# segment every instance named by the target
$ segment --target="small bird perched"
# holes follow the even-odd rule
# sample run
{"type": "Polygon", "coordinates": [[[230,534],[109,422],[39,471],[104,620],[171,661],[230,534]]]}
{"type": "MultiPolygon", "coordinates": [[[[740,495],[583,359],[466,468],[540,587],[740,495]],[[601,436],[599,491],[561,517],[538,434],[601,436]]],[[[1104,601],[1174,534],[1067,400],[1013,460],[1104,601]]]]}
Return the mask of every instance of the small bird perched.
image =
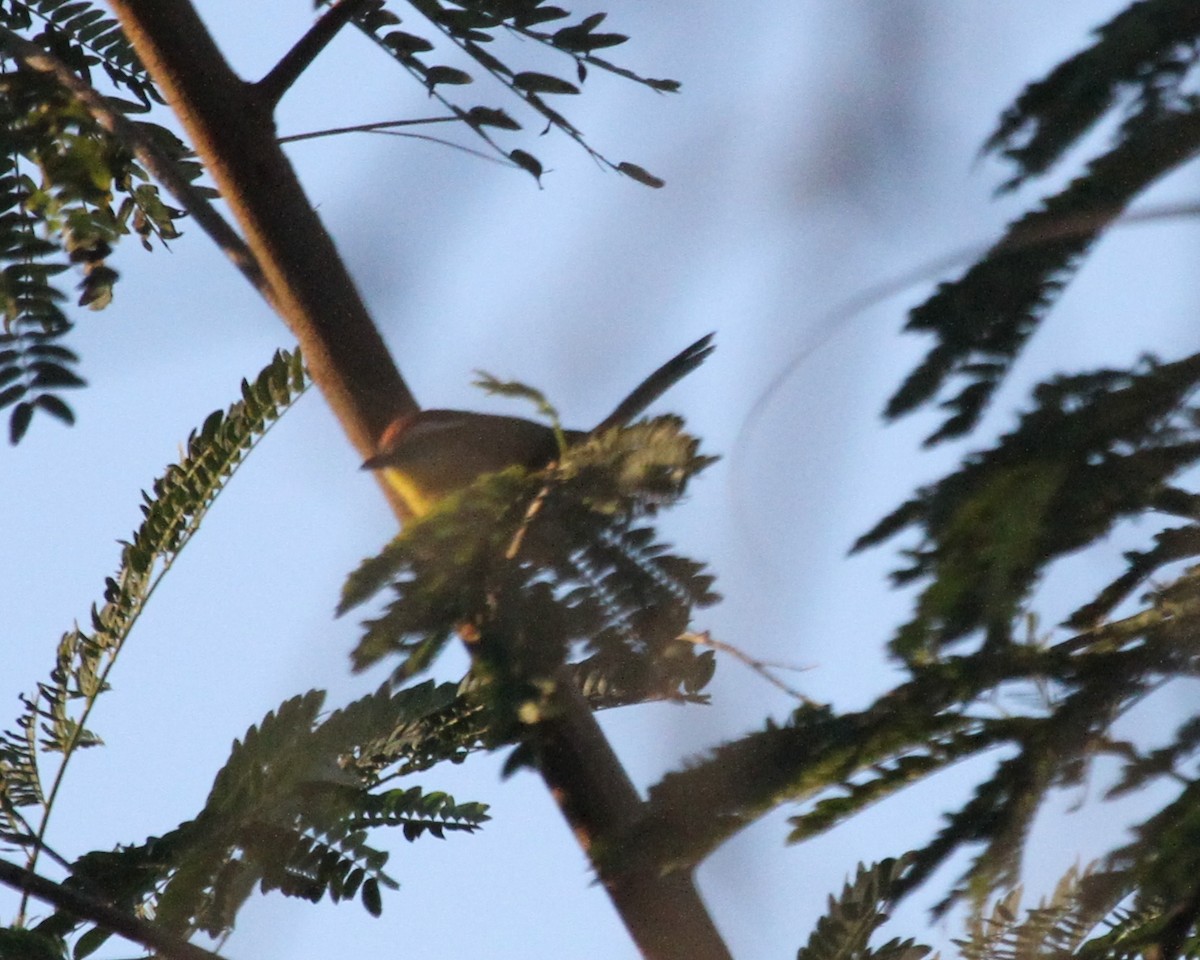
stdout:
{"type": "MultiPolygon", "coordinates": [[[[530,471],[544,468],[558,458],[560,452],[555,432],[549,425],[516,417],[431,408],[403,416],[392,422],[382,433],[377,454],[363,463],[363,469],[380,470],[415,518],[428,512],[438,500],[471,484],[479,476],[519,465],[530,471]]],[[[700,365],[713,350],[712,333],[698,340],[653,372],[591,431],[567,430],[562,432],[569,446],[631,421],[677,381],[700,365]]]]}

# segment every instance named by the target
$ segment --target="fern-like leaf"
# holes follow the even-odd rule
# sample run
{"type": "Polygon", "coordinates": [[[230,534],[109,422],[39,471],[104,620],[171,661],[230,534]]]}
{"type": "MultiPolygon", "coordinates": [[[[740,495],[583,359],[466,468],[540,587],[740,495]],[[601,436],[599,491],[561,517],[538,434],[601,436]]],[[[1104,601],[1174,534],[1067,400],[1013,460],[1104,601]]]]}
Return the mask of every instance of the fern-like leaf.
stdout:
{"type": "MultiPolygon", "coordinates": [[[[229,932],[240,909],[255,889],[311,900],[359,900],[372,915],[381,911],[380,888],[398,886],[384,870],[389,855],[371,842],[370,832],[379,827],[398,827],[407,840],[475,832],[488,818],[486,806],[477,802],[460,803],[448,794],[419,787],[384,788],[393,777],[444,759],[458,759],[478,743],[470,718],[479,708],[467,703],[455,686],[426,684],[395,692],[385,688],[323,717],[324,692],[312,691],[284,702],[236,742],[197,818],[140,845],[87,854],[74,863],[69,882],[130,912],[153,912],[159,925],[182,937],[199,930],[215,937],[229,932]]],[[[39,933],[62,938],[76,932],[80,921],[60,911],[38,925],[39,933]]]]}
{"type": "MultiPolygon", "coordinates": [[[[36,750],[62,754],[53,782],[57,785],[76,750],[99,744],[101,739],[88,728],[88,718],[99,696],[108,689],[107,677],[153,591],[195,533],[200,522],[245,457],[308,384],[299,355],[280,351],[252,383],[243,381],[241,400],[209,417],[202,428],[189,437],[186,456],[154,482],[151,494],[143,493],[143,521],[122,549],[120,569],[105,581],[103,603],[92,607],[89,627],[76,626],[62,635],[49,681],[39,684],[36,694],[23,698],[24,710],[17,723],[19,733],[5,733],[0,739],[0,823],[17,834],[14,807],[38,805],[44,824],[56,786],[43,790],[36,750]]],[[[40,836],[24,836],[35,863],[40,851],[40,836]]]]}
{"type": "Polygon", "coordinates": [[[910,940],[894,939],[873,949],[869,942],[876,930],[886,922],[896,880],[906,867],[903,860],[887,859],[868,867],[860,864],[854,881],[845,885],[839,898],[830,897],[827,912],[817,923],[806,945],[797,952],[797,960],[919,960],[930,952],[930,948],[910,940]]]}
{"type": "Polygon", "coordinates": [[[105,9],[90,2],[55,0],[5,0],[0,6],[0,25],[22,32],[40,28],[35,37],[36,42],[53,44],[60,57],[75,67],[90,81],[88,69],[98,63],[112,83],[137,97],[147,110],[151,104],[164,102],[132,46],[126,38],[118,23],[110,17],[105,9]]]}
{"type": "Polygon", "coordinates": [[[1044,172],[1110,112],[1121,116],[1115,143],[1088,162],[1084,171],[1065,188],[1010,225],[1004,238],[958,280],[941,284],[934,295],[911,312],[906,329],[933,334],[937,342],[889,401],[887,415],[899,416],[932,399],[956,380],[962,385],[940,404],[951,414],[927,440],[930,444],[962,435],[972,429],[1007,372],[1096,239],[1150,183],[1193,158],[1200,145],[1200,112],[1195,94],[1196,40],[1200,33],[1200,19],[1187,0],[1138,0],[1096,31],[1097,42],[1028,87],[1005,113],[985,148],[1011,160],[1018,170],[1002,189],[1011,189],[1044,172]]]}
{"type": "Polygon", "coordinates": [[[1113,927],[1117,903],[1127,895],[1127,889],[1114,874],[1072,868],[1061,878],[1050,896],[1041,900],[1037,906],[1021,910],[1022,888],[1017,886],[993,900],[990,905],[980,904],[967,919],[965,937],[954,940],[965,960],[1039,960],[1046,957],[1088,956],[1088,943],[1093,951],[1099,942],[1094,936],[1101,927],[1113,927]]]}
{"type": "MultiPolygon", "coordinates": [[[[1149,359],[1132,371],[1105,370],[1056,378],[1035,389],[1036,406],[990,450],[968,456],[960,469],[918,494],[857,541],[855,550],[872,545],[908,527],[920,531],[921,542],[907,553],[912,562],[893,576],[897,584],[927,579],[912,620],[898,631],[891,649],[907,661],[929,658],[978,630],[991,648],[1011,641],[1012,627],[1036,580],[1052,561],[1102,537],[1118,520],[1156,510],[1165,495],[1179,499],[1167,482],[1200,457],[1200,434],[1190,396],[1200,382],[1200,354],[1162,365],[1149,359]]],[[[1076,626],[1100,614],[1160,564],[1188,552],[1175,542],[1137,561],[1132,573],[1075,616],[1076,626]]]]}
{"type": "MultiPolygon", "coordinates": [[[[0,339],[0,408],[11,407],[9,437],[14,444],[22,438],[38,410],[70,425],[74,416],[60,391],[84,384],[74,369],[79,359],[61,342],[73,325],[61,305],[67,296],[54,278],[73,267],[80,276],[77,303],[97,311],[110,303],[117,274],[107,262],[118,239],[135,231],[147,247],[150,236],[169,239],[179,235],[174,221],[183,214],[165,205],[128,149],[51,76],[11,63],[4,43],[11,35],[4,18],[27,19],[31,9],[48,22],[47,32],[38,39],[84,79],[98,56],[79,47],[75,39],[86,36],[101,44],[112,58],[101,61],[149,98],[151,88],[140,85],[137,72],[125,59],[123,41],[114,25],[84,0],[68,4],[45,0],[31,5],[0,6],[0,58],[7,68],[0,78],[0,306],[5,314],[0,339]]],[[[123,111],[141,110],[139,105],[112,99],[112,106],[123,111]]],[[[165,133],[160,139],[172,141],[175,154],[183,152],[177,140],[165,133]]]]}

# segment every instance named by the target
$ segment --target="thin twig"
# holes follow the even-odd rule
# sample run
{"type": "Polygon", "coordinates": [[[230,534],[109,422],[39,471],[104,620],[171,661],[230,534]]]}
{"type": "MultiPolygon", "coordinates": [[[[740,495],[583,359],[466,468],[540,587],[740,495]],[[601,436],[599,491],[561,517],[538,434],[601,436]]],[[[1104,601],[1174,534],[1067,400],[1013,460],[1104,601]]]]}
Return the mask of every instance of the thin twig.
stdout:
{"type": "Polygon", "coordinates": [[[0,834],[0,838],[19,845],[28,846],[30,840],[44,853],[66,870],[73,870],[72,863],[47,844],[30,822],[19,810],[14,808],[5,812],[9,817],[18,822],[25,832],[24,836],[8,834],[0,834]]]}
{"type": "Polygon", "coordinates": [[[730,655],[758,674],[770,683],[793,698],[809,706],[816,705],[815,701],[786,684],[775,675],[771,670],[782,670],[803,671],[810,668],[763,660],[753,657],[735,646],[713,638],[708,632],[684,632],[677,639],[699,646],[705,646],[730,655]]]}
{"type": "Polygon", "coordinates": [[[551,488],[551,482],[547,482],[540,489],[529,505],[505,553],[505,559],[509,561],[515,560],[521,549],[523,541],[530,526],[542,508],[551,488]]]}
{"type": "Polygon", "coordinates": [[[401,126],[454,121],[459,121],[460,117],[439,117],[414,120],[390,121],[336,128],[286,136],[277,138],[277,143],[284,144],[340,134],[359,132],[415,139],[421,140],[463,152],[487,161],[510,167],[520,167],[510,160],[497,157],[455,142],[432,136],[395,130],[390,128],[401,126]]]}
{"type": "Polygon", "coordinates": [[[326,129],[304,133],[285,136],[277,138],[277,142],[282,144],[356,132],[374,132],[383,131],[396,127],[460,121],[460,117],[454,116],[435,117],[404,120],[385,121],[326,129]]]}

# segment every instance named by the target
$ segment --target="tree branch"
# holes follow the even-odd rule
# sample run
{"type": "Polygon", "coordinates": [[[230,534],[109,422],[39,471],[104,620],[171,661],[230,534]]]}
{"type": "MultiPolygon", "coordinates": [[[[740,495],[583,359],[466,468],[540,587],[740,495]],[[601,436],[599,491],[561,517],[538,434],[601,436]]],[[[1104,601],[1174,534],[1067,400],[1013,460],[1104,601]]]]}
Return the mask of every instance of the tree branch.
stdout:
{"type": "MultiPolygon", "coordinates": [[[[141,58],[182,121],[195,148],[236,217],[275,294],[278,312],[299,339],[311,372],[356,448],[369,457],[388,422],[417,408],[368,315],[334,245],[315,214],[277,142],[270,106],[256,87],[233,74],[188,0],[112,0],[111,5],[141,58]]],[[[558,683],[553,717],[534,727],[534,744],[543,776],[643,955],[654,960],[728,960],[729,955],[687,872],[661,876],[656,871],[619,865],[620,858],[600,856],[605,838],[628,836],[645,807],[585,702],[563,670],[558,683]]],[[[406,520],[404,507],[394,495],[391,501],[399,517],[406,520]]]]}
{"type": "Polygon", "coordinates": [[[94,923],[130,941],[155,951],[168,960],[222,960],[221,956],[165,932],[152,924],[130,915],[105,903],[4,860],[0,860],[0,882],[20,892],[28,894],[58,909],[94,923]]]}
{"type": "Polygon", "coordinates": [[[193,145],[229,205],[274,294],[276,310],[298,339],[311,373],[351,441],[364,459],[374,453],[377,439],[391,420],[418,407],[395,367],[333,243],[307,199],[291,165],[277,144],[271,108],[255,87],[235,76],[190,3],[185,0],[116,0],[111,4],[142,60],[182,122],[193,145]]]}
{"type": "Polygon", "coordinates": [[[319,54],[363,5],[364,0],[339,0],[320,17],[312,27],[280,61],[274,68],[255,85],[259,96],[273,108],[319,54]]]}
{"type": "Polygon", "coordinates": [[[281,144],[291,143],[320,138],[358,132],[388,132],[397,127],[450,122],[460,123],[462,119],[454,115],[426,118],[375,122],[318,130],[278,137],[277,142],[281,144]]]}

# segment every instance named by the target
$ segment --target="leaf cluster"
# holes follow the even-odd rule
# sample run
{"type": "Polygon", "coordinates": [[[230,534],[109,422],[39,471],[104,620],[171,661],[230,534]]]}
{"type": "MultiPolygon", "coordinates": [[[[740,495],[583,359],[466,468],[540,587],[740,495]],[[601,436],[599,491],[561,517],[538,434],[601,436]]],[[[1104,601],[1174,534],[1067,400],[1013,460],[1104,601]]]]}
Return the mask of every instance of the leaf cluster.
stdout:
{"type": "MultiPolygon", "coordinates": [[[[184,938],[197,930],[215,937],[229,932],[239,909],[255,888],[315,902],[327,897],[334,902],[357,898],[371,914],[380,914],[381,888],[398,886],[384,870],[389,854],[371,845],[368,832],[379,827],[399,827],[407,840],[476,830],[488,817],[483,804],[459,803],[446,793],[387,787],[386,771],[401,761],[424,762],[430,757],[425,737],[432,718],[450,711],[459,695],[455,686],[426,683],[401,692],[380,691],[322,717],[323,693],[315,690],[284,702],[236,742],[198,817],[142,844],[87,854],[71,865],[70,885],[136,914],[152,913],[161,929],[184,938]]],[[[33,933],[60,940],[78,931],[80,920],[59,910],[34,927],[33,933]]],[[[100,946],[110,933],[95,926],[78,939],[73,955],[80,958],[100,946]]]]}
{"type": "Polygon", "coordinates": [[[1021,910],[1022,889],[1019,885],[995,900],[990,909],[983,905],[973,911],[966,924],[966,935],[955,941],[964,960],[1030,960],[1050,956],[1091,956],[1098,942],[1093,936],[1101,926],[1111,930],[1119,921],[1115,913],[1116,901],[1122,899],[1125,891],[1107,873],[1072,869],[1060,879],[1052,894],[1036,906],[1021,910]]]}
{"type": "MultiPolygon", "coordinates": [[[[153,915],[156,925],[182,939],[197,931],[218,937],[230,931],[238,910],[255,889],[313,900],[359,899],[372,914],[381,911],[381,888],[397,884],[383,869],[389,856],[369,841],[375,828],[398,827],[406,840],[473,832],[489,818],[483,805],[394,781],[444,762],[460,762],[477,749],[494,745],[493,724],[475,686],[425,683],[394,692],[388,687],[324,716],[324,693],[313,691],[285,702],[236,742],[199,815],[172,830],[139,844],[89,853],[70,863],[58,858],[69,873],[64,885],[134,916],[153,915]]],[[[76,750],[101,743],[86,721],[99,695],[108,689],[106,677],[153,590],[195,532],[199,521],[257,441],[308,385],[299,355],[280,352],[253,382],[242,382],[242,400],[210,416],[188,439],[185,458],[169,468],[144,497],[144,520],[123,549],[121,570],[106,582],[105,603],[93,610],[91,632],[76,628],[63,636],[50,680],[28,698],[15,730],[0,736],[0,838],[26,851],[31,869],[45,850],[45,827],[67,761],[76,750]],[[44,751],[62,754],[62,763],[48,788],[39,759],[44,751]],[[24,812],[40,808],[40,827],[24,812]]],[[[29,929],[0,930],[0,947],[62,957],[70,941],[75,958],[91,954],[112,934],[62,908],[29,929]]]]}
{"type": "Polygon", "coordinates": [[[968,456],[958,470],[915,496],[860,540],[861,548],[911,528],[922,536],[896,582],[924,582],[913,618],[898,631],[892,645],[911,677],[863,711],[840,714],[815,705],[802,707],[788,720],[724,745],[655,786],[641,847],[663,863],[694,864],[730,833],[785,801],[805,807],[792,820],[794,842],[825,831],[912,781],[972,755],[992,755],[997,763],[964,805],[947,813],[945,826],[911,860],[900,891],[913,889],[957,851],[973,851],[969,870],[939,909],[968,894],[975,901],[1017,882],[1024,845],[1037,812],[1051,792],[1082,786],[1097,755],[1115,760],[1119,778],[1112,795],[1151,788],[1176,790],[1179,798],[1135,830],[1135,842],[1114,853],[1108,869],[1122,872],[1127,890],[1136,889],[1180,911],[1182,928],[1197,919],[1195,892],[1196,755],[1200,724],[1190,717],[1167,742],[1147,748],[1114,737],[1113,723],[1170,681],[1194,678],[1200,668],[1198,495],[1180,484],[1200,453],[1200,413],[1192,401],[1200,366],[1196,356],[1166,365],[1146,358],[1132,371],[1106,370],[1057,378],[1037,388],[1034,407],[989,450],[968,456]],[[1171,513],[1187,522],[1160,530],[1151,549],[1127,554],[1127,570],[1068,618],[1074,633],[1052,644],[1037,635],[1034,620],[1023,638],[1016,630],[1042,572],[1056,560],[1105,536],[1118,520],[1171,513]],[[1118,620],[1110,617],[1151,577],[1161,577],[1134,612],[1118,620]]]}
{"type": "MultiPolygon", "coordinates": [[[[689,869],[733,832],[787,802],[794,843],[824,832],[910,783],[969,757],[988,757],[995,765],[927,843],[903,859],[860,870],[797,956],[921,957],[927,950],[908,940],[869,946],[890,905],[959,853],[971,855],[967,870],[938,910],[969,897],[978,909],[960,947],[967,958],[1174,956],[1197,951],[1200,918],[1200,719],[1193,715],[1149,746],[1118,738],[1113,723],[1165,685],[1200,673],[1200,493],[1193,489],[1200,446],[1199,355],[1055,377],[1039,386],[1015,426],[938,482],[925,486],[858,540],[858,550],[906,533],[913,538],[894,582],[920,587],[913,615],[891,642],[907,678],[864,709],[845,713],[810,702],[664,777],[630,835],[605,841],[655,870],[689,869]],[[1019,891],[989,901],[1018,882],[1023,848],[1038,810],[1053,791],[1082,786],[1096,757],[1111,759],[1118,775],[1110,796],[1154,789],[1171,797],[1092,873],[1069,876],[1050,900],[1018,917],[1019,891]],[[1106,537],[1119,522],[1154,517],[1153,543],[1127,554],[1125,569],[1095,596],[1079,598],[1064,637],[1039,637],[1029,606],[1049,565],[1106,537]]],[[[171,931],[224,933],[254,888],[317,900],[357,898],[378,913],[386,856],[369,838],[371,828],[398,825],[408,839],[474,830],[487,818],[483,807],[393,780],[514,741],[547,710],[549,686],[567,674],[597,708],[657,698],[700,701],[713,661],[682,639],[694,610],[716,600],[706,570],[658,541],[650,522],[708,462],[677,418],[665,417],[574,440],[546,470],[493,473],[440,503],[348,578],[341,612],[383,597],[354,654],[357,667],[396,657],[391,684],[329,716],[317,691],[286,701],[235,745],[198,817],[140,845],[87,855],[70,865],[70,883],[130,911],[151,911],[171,931]],[[473,672],[459,685],[402,685],[429,667],[455,632],[474,648],[473,672]]],[[[911,313],[909,328],[933,334],[935,346],[893,397],[887,412],[896,417],[961,384],[930,444],[969,432],[1084,255],[1141,189],[1200,149],[1194,70],[1200,36],[1196,5],[1177,0],[1138,0],[1096,32],[1093,44],[1018,97],[985,147],[1016,166],[1007,191],[1049,171],[1084,134],[1112,116],[1116,135],[1072,183],[1017,221],[982,260],[911,313]]],[[[0,401],[17,404],[19,436],[35,407],[69,419],[54,390],[68,384],[75,356],[55,341],[70,327],[51,282],[74,258],[94,280],[84,293],[98,306],[112,284],[105,258],[124,221],[112,205],[140,176],[132,162],[55,83],[17,68],[2,76],[4,231],[7,324],[0,352],[0,401]]],[[[140,609],[250,445],[304,385],[298,358],[280,356],[227,413],[214,414],[189,441],[187,458],[160,479],[89,628],[65,634],[52,678],[26,699],[16,730],[0,736],[0,838],[39,855],[58,780],[46,785],[38,758],[99,743],[87,716],[140,609]]],[[[429,56],[444,41],[499,81],[549,125],[584,141],[550,100],[577,92],[593,66],[669,91],[677,85],[634,76],[597,56],[626,38],[601,31],[603,13],[577,20],[544,0],[409,0],[425,27],[409,33],[381,0],[369,0],[359,24],[488,144],[537,177],[541,162],[492,138],[518,126],[503,110],[450,102],[472,75],[429,56]],[[505,33],[571,59],[576,79],[510,66],[488,46],[505,33]]],[[[0,27],[22,30],[21,9],[48,22],[43,41],[84,74],[98,63],[144,107],[154,98],[135,62],[85,2],[0,5],[0,27]]],[[[82,923],[60,911],[34,931],[0,932],[0,950],[55,951],[82,923]]],[[[600,162],[652,186],[658,181],[636,165],[612,163],[587,147],[600,162]]],[[[173,212],[151,216],[131,201],[153,226],[141,234],[167,236],[173,212]]],[[[108,934],[93,928],[76,943],[77,956],[95,949],[108,934]]],[[[542,401],[533,390],[492,382],[493,389],[542,401]]]]}
{"type": "Polygon", "coordinates": [[[800,842],[836,826],[871,805],[957,761],[1007,742],[1005,730],[985,726],[981,720],[955,708],[976,701],[1001,681],[1034,678],[1044,669],[1039,658],[1019,649],[1002,660],[993,657],[984,670],[974,659],[952,658],[932,664],[861,711],[839,713],[826,705],[802,704],[782,724],[769,719],[763,728],[720,746],[666,776],[651,788],[648,814],[630,846],[662,868],[694,866],[733,833],[786,802],[803,809],[791,818],[791,842],[800,842]]]}
{"type": "MultiPolygon", "coordinates": [[[[145,246],[178,238],[181,212],[165,203],[125,144],[52,74],[30,69],[14,52],[14,44],[29,39],[89,87],[100,72],[122,96],[103,96],[105,108],[132,120],[163,101],[117,22],[91,0],[2,0],[0,10],[0,307],[5,314],[0,335],[0,408],[12,407],[8,433],[13,444],[22,438],[39,410],[70,425],[75,416],[62,391],[85,384],[77,371],[79,357],[65,344],[73,324],[60,276],[73,268],[80,276],[76,304],[98,310],[110,304],[118,274],[109,261],[119,239],[135,233],[145,246]]],[[[569,13],[542,0],[409,0],[422,26],[416,34],[397,28],[402,20],[379,0],[366,0],[355,22],[451,112],[447,118],[462,122],[502,158],[540,178],[543,164],[527,150],[501,148],[494,134],[522,128],[504,109],[480,105],[459,106],[446,91],[473,82],[466,70],[425,59],[437,42],[454,48],[497,81],[544,121],[574,139],[601,165],[654,188],[664,182],[635,163],[611,161],[586,143],[582,134],[547,98],[578,93],[591,66],[664,92],[678,89],[677,82],[643,77],[604,59],[596,52],[624,43],[626,36],[599,30],[606,14],[596,13],[548,32],[545,25],[569,18],[569,13]],[[487,47],[502,34],[572,59],[577,83],[534,69],[511,68],[487,47]]],[[[164,128],[143,121],[136,124],[163,163],[175,165],[185,182],[196,180],[202,171],[185,145],[164,128]]]]}
{"type": "Polygon", "coordinates": [[[432,513],[409,525],[379,556],[365,561],[346,583],[340,608],[343,613],[387,589],[392,596],[379,616],[369,621],[353,658],[360,669],[392,654],[402,657],[393,677],[398,683],[426,669],[455,632],[463,630],[479,648],[476,675],[510,679],[501,685],[527,707],[539,698],[530,691],[549,679],[577,648],[589,656],[575,668],[584,689],[601,700],[618,701],[642,691],[693,699],[711,674],[711,658],[678,639],[687,627],[693,608],[715,602],[711,579],[700,564],[674,554],[658,541],[644,519],[682,496],[688,480],[709,463],[676,417],[662,417],[606,432],[567,449],[560,461],[541,473],[514,468],[480,478],[472,486],[439,502],[432,513]]]}
{"type": "Polygon", "coordinates": [[[1191,158],[1200,146],[1200,104],[1194,91],[1200,20],[1188,0],[1138,0],[1096,31],[1094,43],[1027,88],[1007,111],[983,149],[1010,161],[1017,170],[1004,187],[1008,191],[1047,171],[1107,116],[1116,113],[1119,120],[1112,144],[1089,161],[1081,175],[1009,226],[1005,236],[958,280],[942,283],[932,297],[911,311],[906,329],[932,335],[937,342],[888,402],[887,415],[897,417],[935,398],[957,380],[963,386],[939,404],[950,414],[926,442],[934,443],[966,434],[978,421],[993,394],[1087,252],[1103,232],[1150,183],[1191,158]]]}
{"type": "Polygon", "coordinates": [[[122,548],[119,570],[105,581],[103,604],[93,605],[88,629],[77,626],[65,632],[58,645],[55,665],[47,681],[40,683],[35,693],[24,698],[16,729],[0,733],[0,835],[32,847],[34,859],[42,831],[33,831],[19,808],[40,807],[43,829],[57,788],[45,789],[38,753],[58,753],[62,759],[54,784],[60,782],[65,765],[76,750],[99,744],[101,738],[87,727],[87,718],[100,695],[108,689],[106,678],[159,581],[191,539],[220,491],[261,437],[306,388],[307,382],[299,353],[279,352],[253,382],[242,381],[242,399],[208,417],[202,428],[189,435],[183,460],[170,466],[143,497],[143,521],[122,548]]]}
{"type": "Polygon", "coordinates": [[[872,935],[889,917],[887,910],[895,897],[896,881],[905,868],[904,860],[886,859],[869,867],[860,864],[853,882],[846,883],[839,898],[830,897],[826,914],[819,919],[806,944],[797,952],[796,960],[917,960],[930,954],[930,948],[912,940],[895,938],[877,947],[871,947],[869,942],[872,935]]]}
{"type": "MultiPolygon", "coordinates": [[[[75,370],[79,358],[62,342],[73,326],[62,305],[68,296],[56,278],[73,268],[81,275],[76,303],[97,311],[110,303],[117,274],[108,261],[119,239],[135,233],[148,250],[154,237],[164,242],[179,235],[175,221],[183,214],[164,203],[143,169],[134,161],[129,147],[98,122],[78,100],[51,75],[30,69],[12,55],[10,39],[26,32],[80,78],[90,82],[93,68],[99,66],[114,85],[138,99],[106,98],[111,108],[125,115],[144,113],[160,98],[116,23],[89,1],[48,0],[24,3],[13,0],[0,5],[0,306],[5,314],[0,339],[0,407],[11,406],[9,438],[15,443],[23,436],[38,409],[70,424],[75,417],[59,391],[84,384],[75,370]]],[[[184,148],[168,131],[143,125],[173,158],[183,161],[184,148]]],[[[199,174],[198,166],[181,164],[191,178],[199,174]]]]}
{"type": "MultiPolygon", "coordinates": [[[[890,647],[912,678],[876,703],[898,705],[903,690],[923,692],[912,704],[911,741],[895,743],[891,763],[914,758],[934,770],[916,731],[948,729],[959,755],[989,752],[996,766],[928,844],[914,854],[900,887],[911,890],[956,851],[971,850],[971,865],[939,909],[966,895],[977,903],[1018,883],[1022,852],[1035,815],[1051,791],[1081,787],[1098,755],[1108,757],[1118,772],[1111,796],[1154,788],[1175,798],[1132,830],[1133,839],[1104,860],[1105,912],[1130,897],[1135,911],[1122,921],[1122,942],[1172,958],[1194,944],[1200,913],[1195,844],[1198,723],[1194,715],[1153,744],[1118,739],[1113,723],[1169,683],[1195,678],[1198,672],[1200,511],[1194,468],[1200,455],[1200,411],[1193,400],[1200,376],[1200,353],[1168,362],[1146,356],[1129,367],[1058,375],[1036,387],[1016,426],[937,482],[923,487],[857,541],[857,550],[909,533],[894,583],[919,586],[913,615],[895,634],[890,647]],[[1031,607],[1038,584],[1055,562],[1101,541],[1129,519],[1153,523],[1152,544],[1126,553],[1124,570],[1099,592],[1074,599],[1062,633],[1038,637],[1031,607]]],[[[955,377],[967,380],[961,391],[941,404],[950,414],[928,442],[960,436],[975,426],[986,404],[1090,245],[1150,181],[1190,159],[1200,145],[1200,103],[1193,92],[1200,25],[1194,6],[1167,0],[1139,0],[1096,31],[1095,43],[1029,87],[1005,114],[985,149],[1001,152],[1018,170],[1003,189],[1014,189],[1051,168],[1080,138],[1107,117],[1115,117],[1115,140],[1067,187],[1011,226],[1006,237],[956,282],[945,284],[910,316],[909,328],[931,332],[938,342],[891,400],[888,413],[896,416],[932,399],[955,377]]],[[[887,776],[859,773],[838,802],[855,810],[887,776]]],[[[994,942],[978,931],[978,956],[1023,955],[1008,929],[994,942]]],[[[1081,915],[1049,912],[1050,926],[1070,940],[1086,927],[1081,915]]],[[[1052,944],[1055,953],[1119,950],[1113,933],[1099,946],[1052,944]]],[[[794,777],[812,762],[802,754],[789,765],[794,777]]],[[[825,829],[809,812],[800,823],[825,829]]]]}
{"type": "MultiPolygon", "coordinates": [[[[1118,521],[1155,512],[1196,518],[1194,495],[1171,482],[1200,458],[1200,410],[1190,399],[1200,381],[1200,354],[1169,364],[1146,358],[1133,371],[1105,370],[1057,377],[1035,389],[1033,407],[990,449],[968,455],[959,468],[939,482],[923,488],[856,541],[857,551],[908,530],[916,530],[920,541],[904,551],[910,563],[892,575],[896,585],[925,582],[912,619],[897,631],[891,650],[907,662],[935,657],[971,635],[983,634],[985,645],[992,648],[1012,642],[1014,624],[1042,572],[1053,561],[1104,537],[1118,521]]],[[[1161,532],[1153,549],[1129,555],[1129,571],[1069,619],[1072,627],[1094,626],[1160,567],[1196,555],[1195,523],[1161,532]]]]}
{"type": "Polygon", "coordinates": [[[913,677],[861,711],[838,714],[827,707],[803,705],[783,724],[768,723],[764,729],[731,742],[666,777],[651,790],[649,813],[629,845],[663,868],[690,867],[747,823],[787,802],[803,808],[790,818],[794,843],[826,831],[910,784],[971,756],[995,756],[997,764],[966,803],[946,815],[944,827],[925,846],[911,853],[891,890],[900,898],[925,881],[956,852],[971,851],[971,863],[961,881],[937,907],[939,914],[965,895],[978,904],[994,891],[1018,883],[1022,853],[1035,816],[1050,792],[1083,785],[1095,756],[1114,758],[1123,772],[1108,796],[1152,789],[1176,792],[1176,799],[1134,829],[1132,842],[1112,852],[1105,863],[1103,897],[1087,909],[1102,916],[1136,893],[1138,943],[1164,942],[1163,930],[1174,930],[1175,942],[1196,935],[1196,829],[1200,813],[1197,779],[1200,726],[1193,716],[1164,745],[1148,751],[1112,735],[1112,722],[1170,679],[1195,676],[1197,623],[1163,619],[1118,639],[1112,632],[1092,647],[1086,634],[1048,648],[1031,642],[962,657],[948,657],[912,669],[913,677]]]}
{"type": "MultiPolygon", "coordinates": [[[[460,106],[448,91],[474,83],[475,77],[465,69],[429,60],[440,44],[447,44],[472,61],[474,69],[494,79],[550,128],[559,130],[580,145],[597,163],[650,187],[662,187],[663,181],[631,161],[612,161],[589,145],[581,132],[548,98],[579,94],[591,67],[610,73],[665,93],[679,89],[677,81],[644,77],[602,58],[596,52],[626,43],[628,36],[599,30],[607,14],[596,13],[551,30],[546,25],[570,19],[571,13],[547,0],[407,0],[418,16],[418,26],[401,30],[402,19],[381,0],[368,0],[354,22],[429,90],[429,94],[472,130],[490,149],[540,180],[545,168],[534,155],[520,148],[507,150],[498,144],[495,131],[519,131],[522,125],[503,109],[484,105],[460,106]],[[535,69],[510,66],[511,58],[492,47],[495,40],[506,35],[573,60],[574,81],[535,69]]],[[[513,52],[521,52],[521,45],[512,45],[513,52]]]]}
{"type": "Polygon", "coordinates": [[[163,101],[148,73],[118,24],[104,9],[84,0],[5,0],[0,6],[0,24],[14,31],[33,34],[37,42],[45,44],[58,51],[88,79],[92,68],[99,67],[114,86],[134,96],[144,108],[163,101]]]}

